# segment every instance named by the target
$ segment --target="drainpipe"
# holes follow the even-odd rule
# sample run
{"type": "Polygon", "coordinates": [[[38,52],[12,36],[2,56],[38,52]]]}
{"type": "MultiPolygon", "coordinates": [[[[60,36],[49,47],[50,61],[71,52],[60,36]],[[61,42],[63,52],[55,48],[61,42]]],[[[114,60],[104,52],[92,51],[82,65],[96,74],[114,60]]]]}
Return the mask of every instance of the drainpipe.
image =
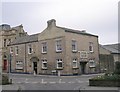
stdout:
{"type": "Polygon", "coordinates": [[[27,52],[26,47],[26,42],[25,44],[25,71],[27,74],[27,62],[26,55],[27,53],[26,50],[27,52]]]}

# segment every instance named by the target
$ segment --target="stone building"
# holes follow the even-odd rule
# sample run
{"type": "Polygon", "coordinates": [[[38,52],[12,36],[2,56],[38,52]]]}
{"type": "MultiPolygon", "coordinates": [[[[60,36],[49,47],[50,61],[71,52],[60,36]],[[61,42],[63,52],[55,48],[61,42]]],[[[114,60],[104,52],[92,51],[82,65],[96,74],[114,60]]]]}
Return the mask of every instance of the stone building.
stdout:
{"type": "Polygon", "coordinates": [[[56,26],[56,20],[52,19],[52,20],[47,21],[47,28],[40,33],[38,34],[22,37],[15,40],[9,45],[9,49],[11,54],[12,54],[11,67],[11,71],[13,72],[32,73],[36,72],[36,74],[52,74],[71,75],[89,73],[95,73],[99,72],[99,55],[98,36],[91,34],[87,33],[86,31],[82,31],[61,27],[56,26]]]}
{"type": "Polygon", "coordinates": [[[21,25],[14,27],[11,28],[10,25],[4,24],[2,25],[0,25],[0,64],[3,71],[4,72],[8,72],[8,67],[9,69],[8,64],[9,66],[8,62],[10,59],[11,58],[9,53],[8,52],[8,46],[6,45],[8,45],[15,39],[17,39],[17,37],[21,37],[26,35],[28,33],[24,32],[23,27],[22,25],[21,25]]]}
{"type": "Polygon", "coordinates": [[[103,72],[104,71],[113,72],[114,71],[115,63],[116,62],[120,62],[120,43],[115,44],[103,45],[99,45],[100,59],[100,63],[101,71],[103,72]]]}

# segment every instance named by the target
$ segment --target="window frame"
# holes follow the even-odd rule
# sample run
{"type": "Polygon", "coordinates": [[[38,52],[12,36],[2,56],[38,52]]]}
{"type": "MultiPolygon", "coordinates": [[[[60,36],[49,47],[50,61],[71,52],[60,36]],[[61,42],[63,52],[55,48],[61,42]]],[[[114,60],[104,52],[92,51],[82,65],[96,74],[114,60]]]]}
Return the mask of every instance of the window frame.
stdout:
{"type": "Polygon", "coordinates": [[[42,53],[47,53],[47,42],[42,42],[42,53]],[[46,51],[45,49],[46,47],[46,51]],[[45,51],[44,52],[44,50],[45,50],[45,51]]]}
{"type": "Polygon", "coordinates": [[[10,47],[10,52],[11,54],[15,51],[13,51],[13,47],[10,47]]]}
{"type": "Polygon", "coordinates": [[[57,69],[63,69],[63,61],[62,59],[57,59],[57,69]],[[59,65],[61,62],[62,66],[62,67],[59,67],[58,63],[59,65]]]}
{"type": "Polygon", "coordinates": [[[96,66],[95,61],[91,59],[90,61],[89,59],[89,67],[91,68],[95,68],[96,66]],[[92,63],[92,64],[91,65],[91,63],[92,63]]]}
{"type": "Polygon", "coordinates": [[[93,42],[89,42],[89,50],[91,53],[94,52],[93,49],[93,42]]]}
{"type": "Polygon", "coordinates": [[[16,61],[16,68],[14,69],[19,70],[23,70],[23,61],[16,61]]]}
{"type": "Polygon", "coordinates": [[[72,59],[72,68],[78,68],[78,65],[77,58],[73,58],[75,59],[72,59]],[[74,64],[73,63],[75,63],[75,67],[74,64]]]}
{"type": "Polygon", "coordinates": [[[28,54],[32,54],[33,51],[32,46],[30,43],[28,46],[28,54]],[[31,52],[30,53],[30,51],[31,51],[31,52]]]}
{"type": "Polygon", "coordinates": [[[15,55],[18,55],[19,54],[19,50],[18,46],[15,46],[15,55]]]}
{"type": "Polygon", "coordinates": [[[48,63],[46,59],[43,59],[42,62],[42,69],[47,69],[48,66],[48,63]],[[46,68],[44,65],[44,64],[47,64],[46,68]]]}
{"type": "Polygon", "coordinates": [[[56,42],[55,46],[56,44],[56,52],[62,52],[62,40],[61,39],[57,39],[56,42]]]}
{"type": "Polygon", "coordinates": [[[72,52],[77,52],[77,41],[76,40],[72,40],[71,46],[72,45],[72,52]],[[73,48],[75,48],[73,49],[73,48]],[[73,47],[74,46],[74,47],[73,47]]]}

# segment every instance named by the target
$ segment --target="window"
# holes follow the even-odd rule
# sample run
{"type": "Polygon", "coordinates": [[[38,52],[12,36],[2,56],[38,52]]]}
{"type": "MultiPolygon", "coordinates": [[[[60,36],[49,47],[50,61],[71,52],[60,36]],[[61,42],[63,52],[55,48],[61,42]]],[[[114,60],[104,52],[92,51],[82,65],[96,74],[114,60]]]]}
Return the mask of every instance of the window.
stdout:
{"type": "Polygon", "coordinates": [[[92,52],[93,52],[93,43],[91,41],[89,44],[89,51],[92,52]]]}
{"type": "Polygon", "coordinates": [[[42,45],[42,53],[47,53],[47,42],[43,42],[42,45]]]}
{"type": "Polygon", "coordinates": [[[89,67],[92,67],[90,68],[95,67],[95,61],[94,60],[90,60],[89,63],[89,67]]]}
{"type": "Polygon", "coordinates": [[[16,46],[15,49],[15,54],[18,55],[19,51],[18,46],[16,46]]]}
{"type": "Polygon", "coordinates": [[[74,40],[72,40],[72,51],[75,52],[77,51],[77,42],[74,40]]]}
{"type": "Polygon", "coordinates": [[[88,58],[88,54],[87,51],[80,51],[80,58],[88,58]]]}
{"type": "Polygon", "coordinates": [[[57,40],[56,43],[56,52],[61,52],[62,50],[62,44],[61,46],[62,41],[61,40],[57,40]]]}
{"type": "Polygon", "coordinates": [[[77,59],[73,59],[73,68],[77,68],[78,67],[77,64],[77,59]]]}
{"type": "Polygon", "coordinates": [[[13,47],[10,47],[10,53],[13,53],[13,47]]]}
{"type": "Polygon", "coordinates": [[[6,39],[4,39],[4,47],[6,47],[6,39]]]}
{"type": "Polygon", "coordinates": [[[42,69],[47,69],[47,60],[42,60],[42,69]]]}
{"type": "Polygon", "coordinates": [[[12,43],[11,42],[11,39],[8,39],[8,44],[12,43]]]}
{"type": "Polygon", "coordinates": [[[23,61],[16,61],[16,69],[19,69],[17,70],[21,69],[20,70],[23,69],[23,61]]]}
{"type": "Polygon", "coordinates": [[[57,69],[62,69],[63,67],[63,63],[62,59],[57,59],[57,69]]]}
{"type": "Polygon", "coordinates": [[[28,54],[32,54],[32,48],[31,44],[29,45],[28,46],[28,54]]]}

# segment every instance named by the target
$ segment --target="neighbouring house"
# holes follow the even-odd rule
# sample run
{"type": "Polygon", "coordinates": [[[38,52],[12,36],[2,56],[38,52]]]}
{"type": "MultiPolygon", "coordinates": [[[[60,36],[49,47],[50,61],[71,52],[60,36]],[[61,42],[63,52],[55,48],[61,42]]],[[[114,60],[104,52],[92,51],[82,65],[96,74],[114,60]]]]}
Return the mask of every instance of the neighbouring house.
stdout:
{"type": "Polygon", "coordinates": [[[99,45],[100,59],[100,64],[102,73],[103,72],[107,71],[108,72],[113,72],[114,71],[115,63],[116,62],[120,62],[120,43],[116,44],[112,44],[106,45],[99,45]]]}
{"type": "Polygon", "coordinates": [[[0,63],[1,67],[0,65],[2,72],[8,72],[9,64],[8,65],[10,58],[10,54],[8,52],[8,47],[7,44],[8,46],[11,42],[19,37],[26,36],[27,34],[25,31],[24,33],[23,26],[21,25],[14,27],[11,28],[10,25],[6,24],[2,24],[1,26],[0,24],[0,63]]]}
{"type": "Polygon", "coordinates": [[[61,27],[56,26],[56,20],[52,19],[52,20],[47,21],[47,28],[40,33],[32,35],[30,35],[15,39],[9,46],[9,50],[12,56],[11,63],[11,72],[27,73],[46,74],[51,74],[70,75],[81,74],[94,73],[98,73],[100,69],[99,62],[99,51],[98,36],[91,34],[87,33],[86,31],[82,31],[61,27]]]}

